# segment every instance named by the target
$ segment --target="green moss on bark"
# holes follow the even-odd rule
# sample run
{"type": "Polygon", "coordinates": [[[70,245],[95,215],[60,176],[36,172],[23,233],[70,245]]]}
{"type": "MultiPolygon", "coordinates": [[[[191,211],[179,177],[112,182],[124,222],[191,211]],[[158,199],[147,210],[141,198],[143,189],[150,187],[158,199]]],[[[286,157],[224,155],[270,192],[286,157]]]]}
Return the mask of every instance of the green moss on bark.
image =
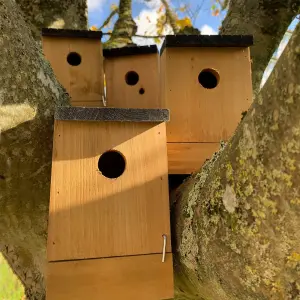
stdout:
{"type": "Polygon", "coordinates": [[[189,213],[180,218],[175,230],[178,243],[176,249],[179,260],[198,280],[198,291],[204,299],[237,299],[241,300],[260,299],[298,299],[300,295],[300,254],[300,207],[299,203],[300,191],[298,187],[300,178],[300,123],[299,119],[300,107],[298,102],[300,95],[299,89],[300,75],[300,26],[298,26],[292,39],[278,63],[267,84],[239,126],[235,134],[221,154],[218,160],[214,162],[208,175],[205,167],[183,186],[175,205],[176,216],[184,211],[189,213]],[[191,248],[196,242],[196,247],[191,248]]]}

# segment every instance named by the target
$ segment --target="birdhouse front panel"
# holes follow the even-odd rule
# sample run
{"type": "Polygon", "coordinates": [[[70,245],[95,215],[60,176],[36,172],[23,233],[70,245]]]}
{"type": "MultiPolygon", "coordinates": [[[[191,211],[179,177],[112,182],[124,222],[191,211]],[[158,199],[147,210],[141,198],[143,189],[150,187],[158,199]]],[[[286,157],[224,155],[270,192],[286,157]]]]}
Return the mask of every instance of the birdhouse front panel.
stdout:
{"type": "Polygon", "coordinates": [[[252,44],[252,37],[228,36],[167,36],[162,49],[161,61],[162,75],[162,89],[161,94],[164,107],[170,109],[172,117],[167,126],[167,142],[204,142],[217,143],[221,140],[227,140],[233,133],[241,119],[243,111],[247,111],[252,102],[251,64],[248,46],[252,44]]]}
{"type": "Polygon", "coordinates": [[[46,296],[47,300],[64,300],[68,299],[85,300],[97,300],[101,299],[118,300],[129,300],[136,299],[151,300],[170,299],[174,297],[173,267],[172,260],[172,254],[167,253],[164,263],[160,254],[110,258],[48,263],[47,271],[46,290],[46,296]]]}
{"type": "Polygon", "coordinates": [[[117,49],[104,49],[104,68],[106,84],[106,98],[108,107],[131,108],[162,108],[162,106],[159,95],[159,57],[157,47],[155,45],[151,46],[126,47],[117,49]]]}
{"type": "Polygon", "coordinates": [[[102,108],[90,108],[66,107],[59,109],[55,120],[49,222],[48,229],[48,261],[53,261],[134,255],[161,253],[164,240],[163,235],[166,235],[166,252],[171,252],[168,184],[168,169],[166,143],[166,132],[164,120],[168,117],[168,110],[157,110],[102,108]]]}
{"type": "Polygon", "coordinates": [[[167,143],[168,163],[168,170],[169,174],[190,174],[196,171],[198,171],[205,161],[211,158],[212,155],[220,149],[220,143],[167,143]]]}
{"type": "Polygon", "coordinates": [[[71,98],[71,104],[74,106],[94,106],[103,107],[104,86],[103,63],[102,45],[101,42],[102,33],[98,32],[79,30],[69,30],[47,29],[43,29],[43,39],[42,37],[44,55],[50,63],[55,74],[60,83],[65,87],[71,98]]]}

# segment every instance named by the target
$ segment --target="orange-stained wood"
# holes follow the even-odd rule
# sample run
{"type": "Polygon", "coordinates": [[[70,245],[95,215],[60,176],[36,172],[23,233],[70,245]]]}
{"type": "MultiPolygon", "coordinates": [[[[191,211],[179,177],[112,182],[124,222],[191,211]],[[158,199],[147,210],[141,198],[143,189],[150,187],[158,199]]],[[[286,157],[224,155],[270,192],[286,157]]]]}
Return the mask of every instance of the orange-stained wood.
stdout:
{"type": "Polygon", "coordinates": [[[101,41],[96,39],[76,38],[54,37],[45,36],[42,38],[43,46],[43,51],[46,58],[50,63],[55,74],[60,83],[65,87],[71,98],[71,103],[80,101],[84,103],[84,106],[97,106],[102,107],[102,95],[104,95],[103,63],[102,46],[101,41]],[[77,66],[70,65],[67,61],[67,57],[70,52],[75,52],[81,55],[81,63],[77,66]]]}
{"type": "Polygon", "coordinates": [[[167,143],[168,161],[169,174],[190,174],[200,169],[206,159],[210,159],[215,152],[220,148],[220,143],[167,143]]]}
{"type": "Polygon", "coordinates": [[[48,230],[48,261],[106,257],[158,253],[162,252],[162,234],[168,234],[167,252],[171,252],[168,183],[168,171],[165,124],[121,122],[93,122],[71,121],[55,121],[49,221],[48,230]],[[98,160],[101,154],[113,148],[122,153],[126,160],[126,170],[118,179],[110,179],[103,176],[98,169],[98,160]]]}
{"type": "Polygon", "coordinates": [[[104,59],[104,69],[106,81],[107,97],[107,107],[130,108],[163,108],[159,95],[159,58],[158,54],[141,54],[137,55],[116,57],[109,57],[104,59]],[[139,75],[139,79],[136,85],[128,85],[125,80],[125,76],[130,71],[134,71],[139,75]]]}
{"type": "Polygon", "coordinates": [[[161,89],[163,106],[169,109],[171,115],[170,120],[167,124],[167,142],[214,142],[218,143],[222,140],[226,140],[231,137],[242,117],[242,112],[247,110],[251,104],[252,100],[251,65],[249,52],[249,48],[211,48],[207,47],[199,48],[166,48],[161,57],[161,74],[162,78],[161,89]],[[219,74],[219,83],[216,88],[210,89],[204,88],[198,81],[199,73],[205,69],[211,69],[216,70],[219,74]]]}
{"type": "Polygon", "coordinates": [[[169,299],[174,297],[172,254],[170,253],[166,255],[166,261],[162,263],[160,254],[101,259],[60,262],[49,263],[47,275],[47,300],[64,300],[68,299],[77,300],[120,300],[131,300],[135,299],[152,300],[169,299]]]}

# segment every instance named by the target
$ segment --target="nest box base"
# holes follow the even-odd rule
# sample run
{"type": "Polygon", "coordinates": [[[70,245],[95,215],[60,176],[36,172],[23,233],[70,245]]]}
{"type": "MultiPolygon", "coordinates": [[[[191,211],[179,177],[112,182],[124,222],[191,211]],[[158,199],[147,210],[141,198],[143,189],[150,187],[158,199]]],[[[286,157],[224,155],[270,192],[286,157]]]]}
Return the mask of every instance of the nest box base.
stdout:
{"type": "Polygon", "coordinates": [[[200,169],[206,160],[211,158],[214,153],[219,150],[221,144],[217,143],[167,143],[168,161],[168,174],[190,174],[200,169]]]}
{"type": "Polygon", "coordinates": [[[60,262],[48,263],[47,286],[47,300],[65,300],[69,299],[76,300],[97,300],[101,299],[118,300],[128,300],[137,299],[150,300],[169,299],[174,297],[173,286],[173,277],[172,254],[167,252],[165,262],[162,264],[162,255],[160,254],[99,259],[60,262]]]}

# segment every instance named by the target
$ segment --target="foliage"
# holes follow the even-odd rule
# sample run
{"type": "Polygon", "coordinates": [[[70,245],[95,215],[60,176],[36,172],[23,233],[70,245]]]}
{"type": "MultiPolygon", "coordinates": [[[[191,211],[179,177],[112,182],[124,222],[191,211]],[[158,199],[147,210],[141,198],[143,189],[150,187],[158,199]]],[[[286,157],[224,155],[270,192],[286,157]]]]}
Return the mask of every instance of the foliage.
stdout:
{"type": "Polygon", "coordinates": [[[1,286],[0,293],[0,300],[21,300],[25,299],[24,296],[24,289],[22,285],[15,274],[13,272],[4,258],[0,252],[0,288],[1,286]]]}

